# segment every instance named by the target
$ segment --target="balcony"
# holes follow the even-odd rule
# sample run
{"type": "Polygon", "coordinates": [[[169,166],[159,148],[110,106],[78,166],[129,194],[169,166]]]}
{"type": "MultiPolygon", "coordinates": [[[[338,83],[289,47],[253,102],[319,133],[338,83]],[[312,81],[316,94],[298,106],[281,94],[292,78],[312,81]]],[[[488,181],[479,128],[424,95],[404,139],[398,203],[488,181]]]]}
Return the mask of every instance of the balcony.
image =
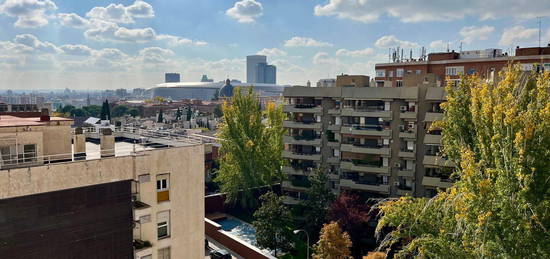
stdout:
{"type": "Polygon", "coordinates": [[[336,141],[327,141],[327,146],[332,147],[339,148],[340,146],[340,142],[336,141]]]}
{"type": "Polygon", "coordinates": [[[425,155],[423,159],[423,163],[424,165],[437,166],[449,167],[453,167],[455,166],[454,163],[440,156],[430,155],[425,155]]]}
{"type": "Polygon", "coordinates": [[[336,157],[332,156],[328,158],[327,159],[327,163],[333,164],[337,164],[340,163],[340,157],[336,157]]]}
{"type": "Polygon", "coordinates": [[[411,170],[401,169],[398,171],[398,176],[401,177],[407,177],[412,178],[416,175],[413,174],[415,174],[415,170],[411,170]]]}
{"type": "Polygon", "coordinates": [[[387,111],[381,110],[374,108],[343,108],[341,111],[341,115],[344,116],[348,116],[369,117],[377,117],[389,119],[392,119],[392,115],[391,111],[387,111]]]}
{"type": "Polygon", "coordinates": [[[407,190],[401,189],[398,187],[397,191],[397,195],[400,196],[412,196],[413,194],[413,190],[407,190]]]}
{"type": "Polygon", "coordinates": [[[290,121],[283,121],[283,127],[285,128],[289,128],[308,129],[321,129],[321,123],[319,123],[312,121],[292,121],[288,120],[290,121]]]}
{"type": "Polygon", "coordinates": [[[378,125],[364,126],[355,125],[351,126],[342,126],[341,131],[341,133],[346,134],[360,135],[375,136],[380,136],[387,137],[391,136],[392,131],[388,129],[383,129],[383,127],[378,125]]]}
{"type": "Polygon", "coordinates": [[[403,119],[411,119],[416,120],[417,116],[417,112],[415,111],[404,111],[406,112],[401,112],[400,114],[400,118],[403,119]]]}
{"type": "Polygon", "coordinates": [[[390,148],[386,147],[374,147],[364,146],[352,144],[342,144],[341,147],[341,151],[356,153],[366,154],[385,155],[390,155],[390,148]]]}
{"type": "Polygon", "coordinates": [[[296,190],[299,191],[305,191],[309,188],[301,186],[295,186],[292,181],[285,180],[284,182],[283,180],[282,186],[283,188],[296,190]]]}
{"type": "Polygon", "coordinates": [[[390,175],[389,171],[389,167],[379,166],[364,164],[354,164],[353,162],[347,161],[342,161],[340,165],[340,168],[359,172],[372,173],[386,175],[390,175]]]}
{"type": "Polygon", "coordinates": [[[407,150],[406,149],[399,151],[399,152],[398,156],[404,158],[411,158],[411,159],[415,158],[415,153],[417,153],[413,150],[407,150]]]}
{"type": "Polygon", "coordinates": [[[283,136],[283,142],[286,144],[305,145],[310,145],[317,146],[321,144],[321,139],[319,138],[313,137],[301,136],[297,135],[299,136],[283,136]]]}
{"type": "Polygon", "coordinates": [[[427,186],[437,187],[442,188],[447,188],[451,187],[453,183],[449,180],[448,179],[444,179],[437,177],[423,176],[422,183],[422,185],[427,186]]]}
{"type": "Polygon", "coordinates": [[[443,136],[439,135],[426,134],[424,140],[424,144],[441,144],[441,141],[442,137],[443,136]]]}
{"type": "Polygon", "coordinates": [[[319,114],[322,113],[322,107],[318,105],[312,104],[297,104],[295,105],[284,105],[283,108],[283,112],[302,113],[315,113],[319,114]]]}
{"type": "Polygon", "coordinates": [[[282,172],[289,175],[304,175],[304,176],[309,174],[309,172],[308,171],[304,169],[300,169],[299,167],[285,166],[282,167],[282,172]]]}
{"type": "Polygon", "coordinates": [[[307,160],[320,161],[321,159],[321,155],[317,153],[316,154],[300,153],[296,153],[286,150],[284,150],[283,153],[283,157],[286,158],[292,159],[307,160]]]}
{"type": "Polygon", "coordinates": [[[369,191],[387,194],[389,194],[389,185],[385,184],[381,184],[373,185],[364,183],[358,183],[353,180],[349,179],[341,179],[340,182],[340,187],[342,187],[357,190],[369,191]]]}
{"type": "Polygon", "coordinates": [[[134,253],[134,258],[140,258],[144,257],[153,253],[152,245],[149,241],[145,241],[140,239],[134,239],[133,243],[134,253]]]}
{"type": "Polygon", "coordinates": [[[438,121],[443,119],[443,113],[431,112],[427,112],[425,116],[424,122],[431,122],[438,121]]]}
{"type": "Polygon", "coordinates": [[[341,129],[341,125],[329,125],[327,129],[333,131],[340,131],[341,129]]]}
{"type": "Polygon", "coordinates": [[[403,131],[399,133],[399,137],[401,138],[410,139],[416,139],[416,131],[412,130],[408,131],[403,131]]]}

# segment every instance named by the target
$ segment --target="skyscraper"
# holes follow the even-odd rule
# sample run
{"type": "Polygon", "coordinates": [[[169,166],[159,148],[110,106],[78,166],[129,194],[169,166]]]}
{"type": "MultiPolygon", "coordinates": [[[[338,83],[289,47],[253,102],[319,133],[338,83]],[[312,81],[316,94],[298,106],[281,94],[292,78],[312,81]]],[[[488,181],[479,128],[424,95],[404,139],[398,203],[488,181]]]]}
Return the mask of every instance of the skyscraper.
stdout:
{"type": "Polygon", "coordinates": [[[247,83],[257,83],[256,78],[256,68],[259,63],[267,63],[266,56],[260,55],[249,55],[251,56],[247,56],[247,83]]]}
{"type": "Polygon", "coordinates": [[[260,55],[252,55],[247,57],[247,83],[263,83],[276,84],[276,66],[267,64],[266,56],[260,55]]]}
{"type": "Polygon", "coordinates": [[[165,73],[165,83],[181,82],[180,81],[180,74],[178,73],[165,73]]]}

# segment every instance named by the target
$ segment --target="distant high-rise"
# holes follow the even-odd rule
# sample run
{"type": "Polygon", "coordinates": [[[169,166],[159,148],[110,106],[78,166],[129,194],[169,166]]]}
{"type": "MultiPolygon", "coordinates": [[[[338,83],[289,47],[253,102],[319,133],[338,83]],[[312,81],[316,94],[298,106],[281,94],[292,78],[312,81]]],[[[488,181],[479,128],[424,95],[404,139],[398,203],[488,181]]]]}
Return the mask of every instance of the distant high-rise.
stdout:
{"type": "Polygon", "coordinates": [[[266,56],[260,55],[251,55],[247,57],[247,83],[265,83],[276,84],[276,67],[272,65],[268,65],[267,62],[266,56]]]}
{"type": "Polygon", "coordinates": [[[180,82],[180,74],[178,73],[165,73],[165,83],[171,83],[180,82]]]}
{"type": "Polygon", "coordinates": [[[213,82],[213,79],[209,79],[207,75],[202,75],[201,82],[213,82]]]}

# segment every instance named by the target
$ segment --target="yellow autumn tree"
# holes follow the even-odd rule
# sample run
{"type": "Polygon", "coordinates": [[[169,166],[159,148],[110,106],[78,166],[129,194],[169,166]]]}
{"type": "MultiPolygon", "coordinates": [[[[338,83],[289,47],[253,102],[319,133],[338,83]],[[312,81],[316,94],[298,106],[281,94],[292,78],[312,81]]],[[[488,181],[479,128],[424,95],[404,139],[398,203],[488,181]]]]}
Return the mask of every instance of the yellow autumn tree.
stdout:
{"type": "Polygon", "coordinates": [[[518,66],[509,66],[505,71],[500,73],[497,82],[488,82],[474,76],[464,77],[457,86],[446,85],[447,102],[443,104],[444,119],[435,125],[443,130],[443,153],[457,165],[452,176],[458,180],[452,187],[430,199],[406,197],[380,205],[382,217],[378,224],[377,232],[387,227],[394,229],[386,237],[380,248],[385,249],[399,242],[402,248],[396,255],[397,258],[408,258],[412,256],[423,258],[550,258],[550,78],[550,73],[527,73],[520,70],[518,66]]]}
{"type": "Polygon", "coordinates": [[[325,224],[321,230],[320,234],[320,238],[314,247],[315,253],[313,254],[313,258],[318,259],[343,259],[350,258],[350,248],[352,245],[352,243],[348,233],[342,231],[340,227],[337,222],[332,221],[331,223],[325,224]]]}

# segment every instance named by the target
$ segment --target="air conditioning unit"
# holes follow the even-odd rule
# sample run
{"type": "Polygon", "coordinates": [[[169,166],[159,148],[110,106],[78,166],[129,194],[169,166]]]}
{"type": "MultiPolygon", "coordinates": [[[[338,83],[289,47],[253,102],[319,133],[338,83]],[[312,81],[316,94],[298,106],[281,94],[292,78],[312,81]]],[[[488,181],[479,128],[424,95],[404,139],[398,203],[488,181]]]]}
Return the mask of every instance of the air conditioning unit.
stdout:
{"type": "Polygon", "coordinates": [[[395,165],[396,168],[400,168],[401,167],[401,163],[400,162],[396,162],[395,165]]]}
{"type": "Polygon", "coordinates": [[[394,184],[395,186],[399,186],[399,182],[397,181],[395,181],[394,184]]]}
{"type": "Polygon", "coordinates": [[[403,112],[407,111],[408,109],[408,107],[406,106],[400,106],[400,111],[403,112]]]}
{"type": "Polygon", "coordinates": [[[404,131],[405,130],[405,126],[403,125],[399,125],[399,129],[400,131],[404,131]]]}

